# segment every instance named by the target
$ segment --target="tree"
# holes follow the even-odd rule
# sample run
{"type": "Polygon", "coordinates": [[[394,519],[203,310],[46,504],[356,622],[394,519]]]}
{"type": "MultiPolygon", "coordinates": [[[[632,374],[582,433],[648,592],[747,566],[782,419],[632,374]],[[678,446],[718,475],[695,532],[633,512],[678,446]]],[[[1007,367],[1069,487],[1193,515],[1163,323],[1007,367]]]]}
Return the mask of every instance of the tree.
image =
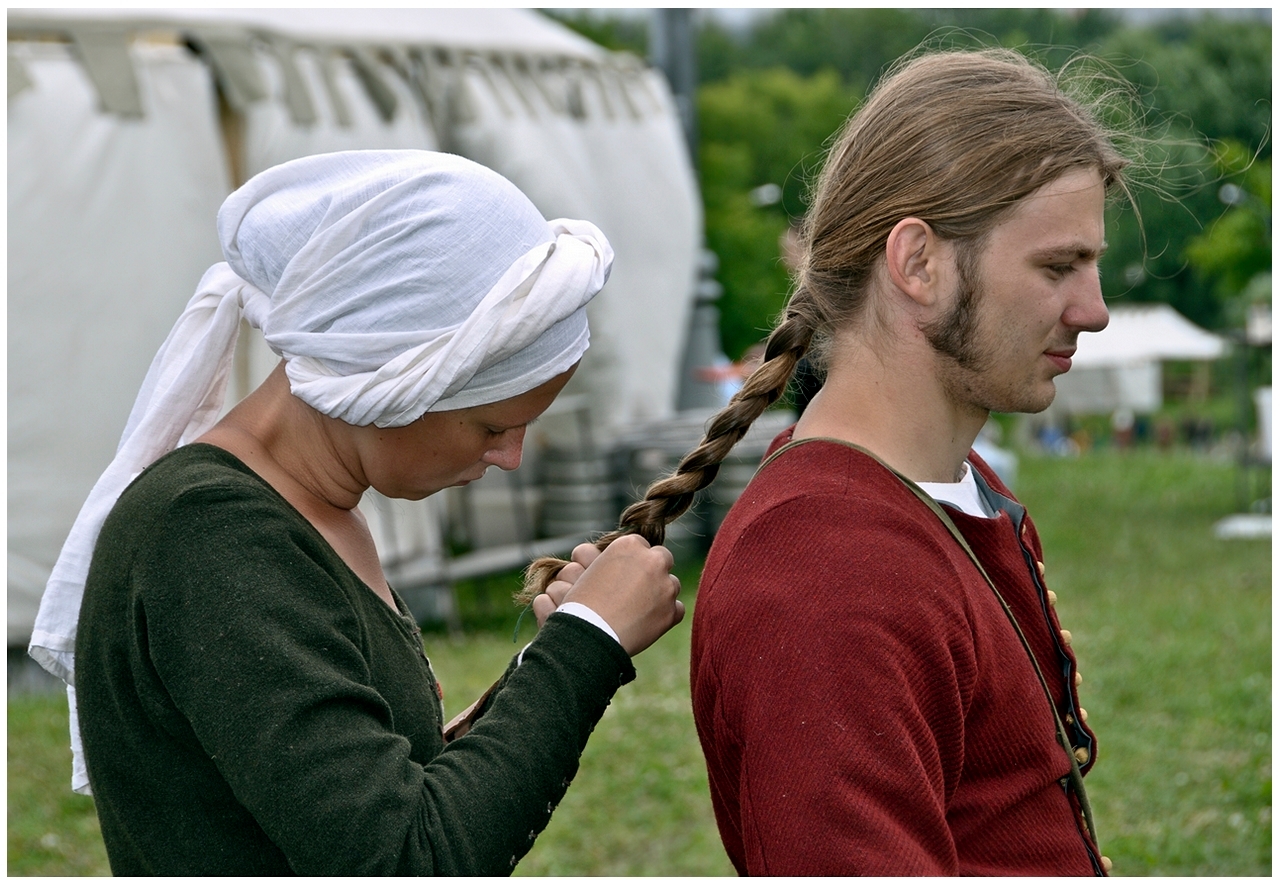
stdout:
{"type": "MultiPolygon", "coordinates": [[[[1147,186],[1139,188],[1142,231],[1132,215],[1121,214],[1109,236],[1112,247],[1103,265],[1105,293],[1116,300],[1169,303],[1198,324],[1217,329],[1229,320],[1221,281],[1211,280],[1212,272],[1192,267],[1193,243],[1217,226],[1225,209],[1217,197],[1223,184],[1243,170],[1246,157],[1270,158],[1270,26],[1207,15],[1193,20],[1175,19],[1154,28],[1121,27],[1103,41],[1099,54],[1111,61],[1139,90],[1155,140],[1148,146],[1147,167],[1147,186]]],[[[1241,232],[1248,213],[1237,213],[1216,236],[1219,241],[1241,232]]],[[[1252,260],[1270,265],[1269,235],[1252,260]]],[[[1201,248],[1201,264],[1208,259],[1201,248]]]]}
{"type": "Polygon", "coordinates": [[[734,358],[765,335],[784,303],[789,287],[789,273],[781,260],[779,240],[790,224],[806,212],[806,190],[821,164],[827,140],[842,124],[855,100],[834,70],[825,70],[806,77],[784,68],[738,72],[724,81],[703,86],[698,93],[698,109],[701,135],[699,154],[708,246],[720,257],[719,280],[726,291],[720,302],[722,341],[725,352],[734,358]]]}
{"type": "Polygon", "coordinates": [[[1201,233],[1190,240],[1186,249],[1187,258],[1200,280],[1210,288],[1233,326],[1244,323],[1242,295],[1258,275],[1271,272],[1271,160],[1256,162],[1244,146],[1236,142],[1225,142],[1217,163],[1226,181],[1218,190],[1219,199],[1226,207],[1223,213],[1201,233]]]}

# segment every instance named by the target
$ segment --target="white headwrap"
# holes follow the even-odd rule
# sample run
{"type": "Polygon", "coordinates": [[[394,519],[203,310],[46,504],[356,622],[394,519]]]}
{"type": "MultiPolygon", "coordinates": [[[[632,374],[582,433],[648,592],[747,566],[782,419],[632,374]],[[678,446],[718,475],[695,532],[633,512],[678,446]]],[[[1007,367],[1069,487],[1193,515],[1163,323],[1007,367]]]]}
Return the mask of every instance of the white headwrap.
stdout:
{"type": "Polygon", "coordinates": [[[43,667],[69,684],[74,790],[89,792],[75,713],[74,644],[85,579],[101,525],[128,483],[158,458],[210,430],[221,412],[241,317],[261,331],[270,347],[284,358],[292,393],[319,412],[354,425],[404,426],[428,411],[453,410],[513,398],[553,378],[578,362],[588,346],[586,305],[606,282],[614,254],[603,234],[590,222],[561,219],[548,222],[516,187],[493,171],[457,156],[423,151],[350,151],[302,158],[260,173],[228,198],[217,215],[225,262],[211,267],[152,363],[128,420],[115,458],[92,489],[52,570],[35,624],[29,652],[43,667]]]}

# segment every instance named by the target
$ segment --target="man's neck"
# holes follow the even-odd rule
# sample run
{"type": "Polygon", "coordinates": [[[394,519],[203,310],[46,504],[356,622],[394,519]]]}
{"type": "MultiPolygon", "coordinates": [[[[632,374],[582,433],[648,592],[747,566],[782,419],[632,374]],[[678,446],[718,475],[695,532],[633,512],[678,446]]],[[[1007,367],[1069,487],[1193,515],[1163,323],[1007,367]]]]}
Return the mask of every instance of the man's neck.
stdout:
{"type": "Polygon", "coordinates": [[[898,353],[896,358],[878,358],[868,349],[859,349],[855,355],[834,360],[822,389],[807,407],[796,428],[793,438],[825,437],[841,439],[865,447],[903,475],[917,482],[959,482],[964,461],[988,415],[984,411],[959,406],[946,395],[926,354],[916,360],[898,353]]]}

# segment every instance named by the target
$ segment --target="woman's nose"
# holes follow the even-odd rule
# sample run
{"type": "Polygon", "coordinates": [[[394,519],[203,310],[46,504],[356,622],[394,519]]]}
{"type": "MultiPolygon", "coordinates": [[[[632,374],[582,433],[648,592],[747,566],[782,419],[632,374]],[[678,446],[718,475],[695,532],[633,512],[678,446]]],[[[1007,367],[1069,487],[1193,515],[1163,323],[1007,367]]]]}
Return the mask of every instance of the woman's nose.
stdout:
{"type": "Polygon", "coordinates": [[[525,426],[505,431],[498,440],[498,444],[488,450],[482,458],[483,462],[497,466],[501,469],[508,471],[517,469],[522,461],[522,449],[525,432],[525,426]]]}

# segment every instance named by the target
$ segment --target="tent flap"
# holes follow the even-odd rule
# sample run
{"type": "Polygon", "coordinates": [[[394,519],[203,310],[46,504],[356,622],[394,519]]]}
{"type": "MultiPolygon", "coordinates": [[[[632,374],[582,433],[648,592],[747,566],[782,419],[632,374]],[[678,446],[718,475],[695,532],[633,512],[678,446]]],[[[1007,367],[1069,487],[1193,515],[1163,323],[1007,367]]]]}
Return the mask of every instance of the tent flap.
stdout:
{"type": "Polygon", "coordinates": [[[8,81],[8,97],[12,98],[27,89],[31,88],[33,84],[24,64],[10,50],[8,57],[7,77],[8,81]]]}
{"type": "Polygon", "coordinates": [[[1134,365],[1154,360],[1213,360],[1223,356],[1227,347],[1221,338],[1196,326],[1167,304],[1112,306],[1108,326],[1100,332],[1080,335],[1073,363],[1078,367],[1097,367],[1134,365]]]}
{"type": "Polygon", "coordinates": [[[274,37],[265,41],[268,51],[273,55],[281,74],[284,102],[289,111],[292,122],[299,126],[310,126],[317,121],[316,108],[297,63],[294,46],[282,37],[274,37]]]}
{"type": "Polygon", "coordinates": [[[129,55],[130,32],[125,28],[92,24],[68,28],[68,34],[88,75],[96,88],[99,100],[104,110],[123,117],[142,117],[144,112],[133,63],[129,55]]]}
{"type": "Polygon", "coordinates": [[[192,28],[190,35],[192,42],[208,55],[219,84],[230,105],[241,113],[251,104],[267,97],[266,89],[251,47],[251,42],[247,34],[219,29],[200,28],[192,28]]]}

